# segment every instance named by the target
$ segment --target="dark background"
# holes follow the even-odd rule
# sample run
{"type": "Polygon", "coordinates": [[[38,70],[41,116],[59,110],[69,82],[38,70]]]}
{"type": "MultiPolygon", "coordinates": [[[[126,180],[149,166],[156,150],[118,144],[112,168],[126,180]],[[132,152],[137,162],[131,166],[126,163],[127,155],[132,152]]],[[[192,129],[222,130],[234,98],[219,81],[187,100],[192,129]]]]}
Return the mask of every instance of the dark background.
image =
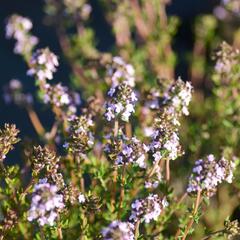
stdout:
{"type": "MultiPolygon", "coordinates": [[[[26,91],[32,91],[34,88],[34,83],[32,78],[26,76],[27,67],[22,59],[22,57],[13,53],[14,41],[5,39],[5,21],[8,16],[15,13],[28,17],[33,21],[33,34],[39,38],[39,43],[38,47],[44,47],[48,46],[53,52],[60,56],[60,66],[54,77],[57,82],[68,82],[68,67],[61,56],[61,51],[55,33],[54,28],[43,25],[43,7],[44,1],[36,0],[2,0],[0,7],[0,66],[1,70],[0,85],[1,94],[0,103],[0,126],[7,122],[10,123],[16,123],[17,127],[21,130],[21,135],[35,136],[35,132],[25,111],[13,105],[6,106],[3,101],[2,94],[2,88],[11,78],[16,78],[22,81],[26,91]]],[[[178,33],[174,41],[173,47],[179,58],[179,62],[176,68],[176,75],[181,77],[187,80],[187,63],[185,59],[186,54],[192,50],[194,40],[192,30],[195,17],[200,14],[207,13],[211,13],[214,7],[219,1],[217,0],[172,0],[172,4],[168,7],[167,11],[169,15],[179,15],[181,23],[178,33]]],[[[91,23],[94,28],[98,43],[98,48],[103,51],[108,51],[114,43],[114,38],[101,10],[98,0],[90,0],[93,9],[91,17],[91,23]]],[[[47,111],[41,111],[40,118],[44,125],[51,126],[52,115],[47,111]]]]}

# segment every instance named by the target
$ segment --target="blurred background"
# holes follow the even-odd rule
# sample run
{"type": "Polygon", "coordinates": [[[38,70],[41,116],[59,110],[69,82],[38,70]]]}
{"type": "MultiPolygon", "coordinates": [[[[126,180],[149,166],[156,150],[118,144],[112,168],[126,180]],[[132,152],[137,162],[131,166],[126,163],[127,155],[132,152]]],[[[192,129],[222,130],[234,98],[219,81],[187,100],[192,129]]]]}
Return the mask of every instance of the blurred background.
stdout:
{"type": "MultiPolygon", "coordinates": [[[[5,37],[5,26],[6,18],[12,14],[17,14],[22,15],[31,19],[33,23],[33,34],[39,38],[39,46],[44,47],[49,46],[50,49],[59,56],[60,66],[54,78],[62,82],[69,82],[69,67],[62,57],[62,54],[54,27],[44,24],[44,1],[39,0],[35,1],[29,0],[2,0],[0,11],[0,53],[1,76],[0,83],[0,88],[7,84],[11,79],[16,78],[24,82],[26,91],[31,91],[34,87],[34,83],[32,78],[26,76],[27,67],[22,58],[22,57],[13,53],[14,44],[14,40],[9,41],[5,37]]],[[[188,55],[193,49],[194,41],[194,25],[196,17],[202,14],[212,14],[214,7],[220,2],[217,0],[210,0],[206,1],[198,0],[173,0],[171,4],[167,6],[167,11],[168,15],[177,15],[180,19],[180,25],[173,41],[173,48],[178,57],[178,62],[175,69],[175,75],[180,76],[185,80],[189,80],[188,55]]],[[[103,10],[98,0],[93,0],[89,1],[92,7],[92,11],[89,24],[93,27],[97,41],[97,48],[101,51],[109,51],[115,43],[115,39],[111,27],[108,23],[104,15],[103,10]]],[[[35,134],[28,117],[23,109],[17,107],[13,104],[9,105],[4,104],[2,97],[0,100],[0,124],[13,121],[13,116],[17,125],[25,135],[33,135],[35,134]]],[[[48,125],[51,120],[50,112],[44,111],[41,115],[41,120],[48,125]]]]}

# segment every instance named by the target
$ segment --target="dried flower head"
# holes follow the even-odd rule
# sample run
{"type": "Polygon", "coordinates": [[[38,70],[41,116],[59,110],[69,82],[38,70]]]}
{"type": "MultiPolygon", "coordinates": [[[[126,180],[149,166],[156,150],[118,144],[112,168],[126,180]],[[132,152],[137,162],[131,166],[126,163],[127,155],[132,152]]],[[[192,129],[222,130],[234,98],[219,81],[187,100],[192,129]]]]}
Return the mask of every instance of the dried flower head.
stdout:
{"type": "Polygon", "coordinates": [[[70,126],[68,132],[68,139],[64,146],[68,151],[76,156],[82,156],[93,147],[94,141],[94,139],[92,131],[94,125],[92,119],[87,116],[88,115],[81,115],[83,116],[75,117],[69,121],[70,126]]]}
{"type": "Polygon", "coordinates": [[[15,14],[8,18],[6,28],[6,37],[9,38],[13,38],[17,41],[15,46],[14,51],[17,54],[22,54],[26,56],[30,55],[32,50],[38,42],[38,41],[37,37],[33,36],[29,33],[32,28],[32,22],[27,18],[15,14]]]}
{"type": "Polygon", "coordinates": [[[84,194],[79,191],[78,188],[70,183],[70,184],[63,189],[64,202],[65,204],[70,203],[71,205],[80,204],[78,203],[82,204],[86,202],[86,198],[84,194]]]}
{"type": "Polygon", "coordinates": [[[223,157],[219,160],[217,161],[213,155],[208,155],[206,158],[197,160],[193,169],[192,174],[190,177],[189,182],[187,189],[188,194],[195,194],[199,191],[201,191],[204,196],[210,197],[216,193],[218,185],[224,181],[231,183],[232,181],[233,176],[233,172],[235,167],[234,159],[230,161],[231,160],[228,160],[223,157]]]}
{"type": "Polygon", "coordinates": [[[233,237],[239,237],[240,235],[240,226],[238,220],[230,221],[231,220],[226,220],[225,222],[224,220],[224,225],[225,229],[224,232],[227,236],[227,239],[231,240],[236,238],[233,237]]]}
{"type": "Polygon", "coordinates": [[[135,240],[133,231],[134,229],[134,225],[128,222],[122,222],[118,220],[115,220],[107,227],[102,230],[103,239],[106,240],[135,240]]]}
{"type": "Polygon", "coordinates": [[[2,161],[5,159],[6,155],[9,151],[13,149],[13,145],[20,141],[20,140],[17,136],[19,132],[19,131],[16,127],[16,125],[12,124],[5,124],[3,129],[0,129],[0,161],[2,161]]]}
{"type": "Polygon", "coordinates": [[[58,189],[61,189],[65,186],[63,177],[61,173],[59,173],[59,166],[60,158],[56,156],[55,152],[46,147],[45,147],[37,146],[39,147],[34,147],[31,159],[33,166],[33,174],[34,176],[38,176],[42,170],[44,172],[44,176],[46,176],[48,180],[52,182],[57,185],[58,189]]]}
{"type": "Polygon", "coordinates": [[[41,81],[49,79],[50,81],[53,77],[53,73],[56,72],[56,67],[59,65],[57,56],[53,53],[47,48],[43,48],[45,49],[39,49],[35,52],[33,54],[30,60],[30,68],[27,73],[27,74],[31,76],[34,75],[37,79],[41,81]]]}
{"type": "Polygon", "coordinates": [[[133,202],[131,206],[132,210],[131,212],[130,221],[134,221],[135,222],[139,220],[143,220],[144,222],[148,223],[153,220],[157,220],[157,219],[163,210],[164,208],[168,206],[168,203],[165,198],[161,199],[157,194],[150,194],[147,198],[143,199],[138,199],[133,202]]]}
{"type": "Polygon", "coordinates": [[[18,217],[16,211],[10,210],[12,209],[7,209],[6,213],[4,213],[4,218],[2,222],[1,220],[1,224],[0,229],[1,230],[3,231],[0,231],[0,237],[1,237],[1,232],[5,232],[13,228],[14,226],[18,221],[18,217]]]}
{"type": "Polygon", "coordinates": [[[46,178],[44,179],[40,179],[38,184],[35,185],[31,203],[31,206],[28,212],[28,221],[38,220],[37,221],[40,226],[47,225],[53,226],[59,213],[64,207],[63,199],[63,195],[62,194],[58,194],[58,189],[56,185],[52,185],[48,183],[46,178]]]}

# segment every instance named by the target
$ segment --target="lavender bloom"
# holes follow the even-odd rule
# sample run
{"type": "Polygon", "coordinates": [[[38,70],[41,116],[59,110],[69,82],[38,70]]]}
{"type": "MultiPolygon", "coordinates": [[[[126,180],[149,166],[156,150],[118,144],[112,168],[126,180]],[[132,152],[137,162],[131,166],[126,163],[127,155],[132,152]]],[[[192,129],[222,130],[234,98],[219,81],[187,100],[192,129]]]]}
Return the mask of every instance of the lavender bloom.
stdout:
{"type": "Polygon", "coordinates": [[[121,83],[116,87],[109,90],[108,94],[111,98],[105,105],[106,110],[105,115],[107,121],[111,121],[111,120],[116,118],[119,116],[124,121],[128,122],[129,120],[130,115],[134,112],[135,103],[137,100],[135,93],[129,85],[125,83],[121,83]]]}
{"type": "Polygon", "coordinates": [[[41,81],[49,79],[50,81],[53,77],[53,73],[56,72],[56,68],[59,64],[58,61],[57,56],[53,53],[47,48],[43,49],[39,49],[35,52],[33,54],[30,61],[30,68],[27,73],[27,74],[31,76],[35,75],[37,79],[41,81]]]}
{"type": "Polygon", "coordinates": [[[165,198],[161,199],[158,195],[154,194],[150,194],[147,198],[143,199],[138,199],[133,202],[131,206],[132,208],[131,216],[130,217],[130,221],[138,222],[136,221],[141,220],[142,220],[146,223],[148,223],[153,220],[155,220],[155,222],[163,210],[164,208],[168,206],[168,203],[165,198]]]}
{"type": "Polygon", "coordinates": [[[28,212],[28,221],[31,221],[30,222],[36,219],[40,226],[47,225],[53,226],[60,210],[64,208],[63,198],[63,194],[57,194],[58,190],[56,185],[52,185],[47,182],[47,179],[40,179],[38,184],[35,185],[34,188],[30,210],[28,212]]]}
{"type": "Polygon", "coordinates": [[[115,220],[107,227],[102,230],[103,239],[106,240],[116,240],[114,239],[121,240],[135,240],[133,231],[134,229],[134,225],[128,222],[122,222],[118,220],[115,220]]]}
{"type": "Polygon", "coordinates": [[[235,169],[235,165],[234,161],[230,161],[226,160],[223,156],[218,162],[213,155],[208,155],[206,158],[198,160],[196,162],[189,180],[189,183],[187,188],[187,192],[190,194],[195,194],[199,191],[201,191],[205,196],[210,197],[215,194],[217,190],[217,186],[224,181],[231,183],[232,182],[234,167],[235,169]]]}
{"type": "Polygon", "coordinates": [[[15,46],[14,51],[17,54],[29,55],[30,54],[32,50],[38,42],[38,41],[37,37],[31,35],[29,32],[32,28],[32,22],[27,18],[17,15],[11,15],[13,16],[9,17],[7,22],[6,29],[6,37],[9,38],[13,38],[17,41],[15,46]]]}

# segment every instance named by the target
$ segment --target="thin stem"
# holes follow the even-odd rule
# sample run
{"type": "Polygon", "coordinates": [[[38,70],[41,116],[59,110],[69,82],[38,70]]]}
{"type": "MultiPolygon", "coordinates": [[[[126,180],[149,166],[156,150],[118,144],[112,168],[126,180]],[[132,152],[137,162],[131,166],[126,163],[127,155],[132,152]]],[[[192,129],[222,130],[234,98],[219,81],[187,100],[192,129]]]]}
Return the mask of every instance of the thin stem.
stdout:
{"type": "Polygon", "coordinates": [[[30,119],[34,128],[38,134],[38,135],[43,136],[45,132],[45,130],[38,117],[35,111],[31,108],[27,108],[27,111],[30,119]]]}
{"type": "Polygon", "coordinates": [[[113,188],[111,196],[111,207],[113,213],[114,210],[115,200],[116,190],[117,176],[117,169],[118,168],[114,167],[113,176],[113,188]]]}
{"type": "Polygon", "coordinates": [[[28,185],[26,187],[24,191],[22,192],[20,196],[20,200],[23,200],[24,198],[28,193],[28,192],[35,183],[35,179],[33,178],[32,178],[28,185]]]}
{"type": "Polygon", "coordinates": [[[58,125],[58,124],[59,123],[55,122],[52,127],[49,134],[49,140],[50,140],[54,139],[57,133],[58,125]]]}
{"type": "Polygon", "coordinates": [[[134,18],[136,27],[138,32],[142,39],[143,40],[145,40],[149,34],[149,30],[143,18],[143,16],[141,8],[139,4],[138,0],[130,0],[130,4],[132,9],[133,9],[134,18]]]}
{"type": "Polygon", "coordinates": [[[120,194],[119,207],[120,208],[118,213],[118,217],[120,220],[120,216],[122,208],[124,198],[125,194],[124,189],[125,181],[126,165],[124,164],[122,168],[121,184],[120,194]]]}
{"type": "MultiPolygon", "coordinates": [[[[114,167],[113,176],[113,187],[111,197],[111,207],[112,211],[114,211],[115,199],[116,192],[117,178],[117,173],[118,175],[117,169],[118,168],[114,167]]],[[[116,138],[118,134],[119,124],[118,120],[115,120],[114,125],[114,137],[116,138]]]]}
{"type": "Polygon", "coordinates": [[[170,161],[168,158],[166,161],[166,181],[169,182],[170,180],[170,161]]]}
{"type": "Polygon", "coordinates": [[[40,227],[40,234],[41,240],[45,240],[44,232],[43,231],[42,227],[40,227]]]}
{"type": "Polygon", "coordinates": [[[200,240],[207,240],[211,238],[212,236],[217,235],[224,232],[224,229],[220,230],[210,233],[208,236],[206,236],[200,240]]]}
{"type": "Polygon", "coordinates": [[[58,239],[60,240],[64,239],[63,238],[62,230],[60,226],[58,226],[57,231],[58,235],[58,239]]]}
{"type": "Polygon", "coordinates": [[[197,213],[201,198],[201,190],[198,190],[197,195],[196,201],[194,206],[193,215],[186,228],[183,236],[182,240],[185,240],[194,222],[194,217],[196,214],[197,213]]]}
{"type": "Polygon", "coordinates": [[[132,127],[130,123],[128,123],[130,122],[126,123],[125,127],[126,135],[129,139],[130,138],[132,137],[132,127]]]}
{"type": "Polygon", "coordinates": [[[115,120],[114,125],[114,137],[117,137],[118,134],[119,124],[118,120],[115,120]]]}
{"type": "Polygon", "coordinates": [[[139,230],[140,220],[138,220],[135,225],[135,230],[134,234],[135,240],[137,240],[139,236],[139,230]]]}

